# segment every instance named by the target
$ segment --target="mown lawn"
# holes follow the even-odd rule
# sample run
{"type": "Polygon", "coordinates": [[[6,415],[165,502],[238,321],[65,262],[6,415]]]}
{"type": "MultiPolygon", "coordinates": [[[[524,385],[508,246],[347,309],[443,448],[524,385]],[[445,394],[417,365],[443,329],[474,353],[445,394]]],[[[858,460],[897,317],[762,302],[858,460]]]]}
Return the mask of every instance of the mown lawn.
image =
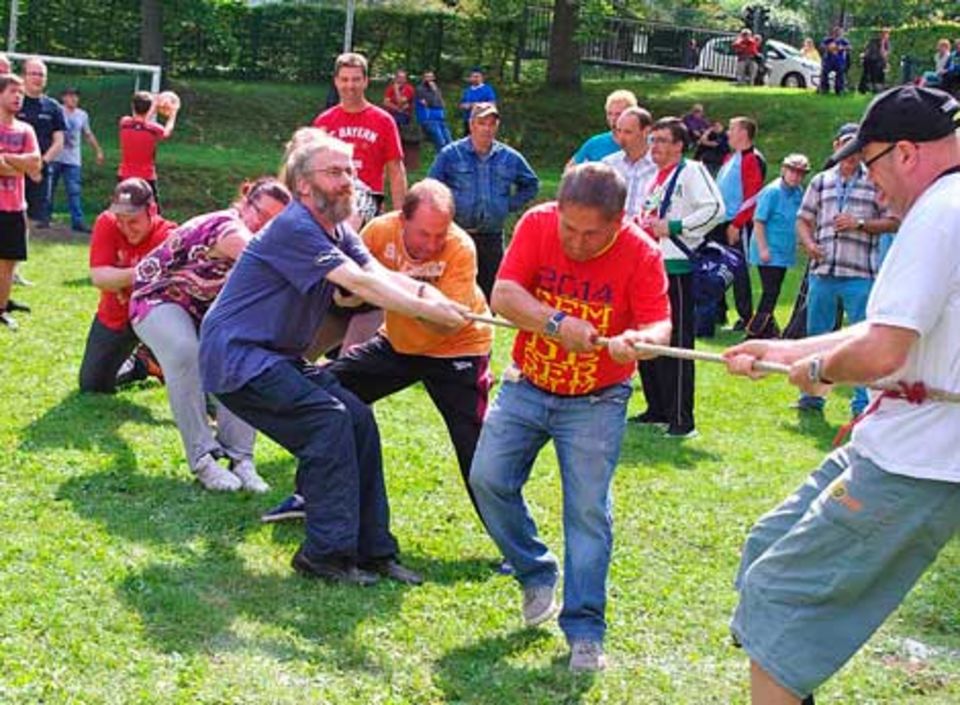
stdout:
{"type": "MultiPolygon", "coordinates": [[[[266,497],[208,494],[191,481],[161,386],[146,384],[110,397],[81,397],[75,392],[77,371],[96,296],[86,278],[86,248],[82,242],[35,242],[25,272],[37,285],[14,294],[35,307],[17,334],[0,334],[0,703],[464,703],[744,703],[746,661],[729,643],[726,625],[736,599],[731,587],[740,545],[752,521],[793,489],[828,450],[835,427],[845,419],[846,398],[832,400],[824,422],[803,421],[787,408],[794,395],[780,379],[752,383],[730,378],[715,366],[698,367],[697,412],[701,438],[679,443],[631,427],[615,483],[615,552],[610,579],[608,648],[613,668],[599,677],[573,677],[566,672],[566,648],[557,628],[522,630],[516,584],[490,570],[495,552],[471,512],[442,423],[422,389],[413,388],[378,405],[394,526],[408,562],[427,576],[427,585],[411,589],[386,583],[367,590],[333,587],[297,577],[288,566],[302,527],[261,525],[258,514],[290,492],[295,464],[283,450],[260,438],[256,460],[273,489],[266,497]]],[[[892,620],[817,698],[827,703],[955,703],[960,697],[960,634],[959,553],[954,542],[892,620]],[[910,661],[907,638],[936,648],[932,656],[910,661]]],[[[165,144],[161,178],[179,218],[207,202],[190,191],[208,188],[210,201],[225,198],[224,184],[239,173],[273,165],[285,130],[279,112],[275,139],[220,135],[211,143],[199,138],[205,123],[185,121],[184,144],[165,144]],[[189,166],[203,162],[217,186],[197,183],[189,166]]],[[[736,91],[707,83],[702,100],[733,110],[746,102],[775,125],[794,125],[781,144],[822,142],[827,126],[807,119],[818,110],[857,113],[862,101],[736,91]]],[[[559,486],[554,456],[547,450],[534,471],[527,493],[544,533],[555,549],[561,546],[559,486]]],[[[534,161],[555,183],[558,165],[586,127],[572,122],[560,147],[534,161]]],[[[203,93],[222,103],[219,114],[254,114],[243,93],[206,84],[203,93]]],[[[696,94],[682,84],[663,83],[655,100],[686,102],[696,94]]],[[[508,360],[509,336],[498,330],[494,369],[501,371],[508,360]]],[[[313,110],[289,97],[288,123],[313,110]]],[[[792,275],[779,315],[785,321],[797,277],[792,275]]],[[[588,97],[605,94],[612,85],[588,86],[588,97]]],[[[734,339],[726,334],[708,347],[718,349],[734,339]]],[[[644,406],[637,393],[630,412],[644,406]]],[[[526,105],[523,115],[543,112],[526,105]]]]}

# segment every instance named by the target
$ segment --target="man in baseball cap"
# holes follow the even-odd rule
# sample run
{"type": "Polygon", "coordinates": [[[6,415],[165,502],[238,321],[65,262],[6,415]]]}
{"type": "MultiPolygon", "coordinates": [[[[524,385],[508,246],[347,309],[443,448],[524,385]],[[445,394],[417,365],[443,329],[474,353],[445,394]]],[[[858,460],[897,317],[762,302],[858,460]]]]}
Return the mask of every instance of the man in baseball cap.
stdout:
{"type": "Polygon", "coordinates": [[[91,282],[101,291],[97,313],[90,328],[79,376],[80,390],[86,392],[111,393],[115,391],[118,371],[139,341],[129,322],[128,308],[135,267],[143,257],[163,241],[176,225],[158,216],[152,188],[145,179],[134,177],[122,181],[115,187],[110,206],[96,220],[92,232],[89,261],[91,282]]]}
{"type": "Polygon", "coordinates": [[[960,313],[956,293],[960,288],[960,205],[960,143],[955,132],[959,103],[945,92],[910,86],[883,92],[869,106],[854,138],[837,149],[834,162],[859,152],[871,178],[904,219],[870,294],[865,322],[839,332],[795,341],[750,341],[725,352],[730,371],[753,376],[752,365],[758,360],[790,365],[790,381],[808,394],[821,395],[833,384],[864,385],[893,377],[912,393],[874,394],[872,405],[853,430],[850,443],[832,452],[793,496],[758,521],[747,538],[736,583],[741,597],[730,628],[750,657],[752,702],[776,705],[812,702],[812,693],[848,661],[894,611],[960,526],[960,458],[956,451],[956,429],[960,427],[960,405],[943,395],[927,395],[928,389],[960,394],[960,313]]]}
{"type": "MultiPolygon", "coordinates": [[[[924,143],[939,140],[953,133],[958,127],[956,118],[960,103],[951,95],[939,90],[910,85],[892,88],[877,96],[868,107],[853,140],[846,143],[828,159],[826,166],[828,168],[872,143],[887,143],[886,152],[892,152],[898,142],[924,143]]],[[[867,160],[865,164],[868,168],[871,162],[867,160]]]]}

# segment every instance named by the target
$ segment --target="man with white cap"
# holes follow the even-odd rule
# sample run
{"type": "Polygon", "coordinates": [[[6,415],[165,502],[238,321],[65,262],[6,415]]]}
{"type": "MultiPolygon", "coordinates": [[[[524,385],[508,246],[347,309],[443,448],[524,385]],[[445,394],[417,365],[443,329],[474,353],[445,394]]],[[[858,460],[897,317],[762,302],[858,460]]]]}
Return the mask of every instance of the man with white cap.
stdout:
{"type": "Polygon", "coordinates": [[[955,132],[960,102],[942,91],[903,85],[879,95],[868,107],[857,132],[831,157],[830,165],[861,153],[865,169],[903,221],[870,295],[865,322],[841,331],[797,341],[750,341],[725,352],[731,372],[756,376],[750,369],[757,359],[791,365],[790,381],[806,393],[822,395],[832,383],[864,385],[888,378],[903,382],[905,393],[874,394],[869,412],[854,429],[851,442],[833,452],[788,500],[758,521],[747,538],[736,583],[741,598],[732,622],[733,635],[751,657],[752,702],[768,705],[812,703],[812,692],[842,667],[900,603],[960,526],[960,465],[955,436],[960,424],[960,404],[926,398],[922,386],[960,393],[960,221],[960,143],[955,132]]]}

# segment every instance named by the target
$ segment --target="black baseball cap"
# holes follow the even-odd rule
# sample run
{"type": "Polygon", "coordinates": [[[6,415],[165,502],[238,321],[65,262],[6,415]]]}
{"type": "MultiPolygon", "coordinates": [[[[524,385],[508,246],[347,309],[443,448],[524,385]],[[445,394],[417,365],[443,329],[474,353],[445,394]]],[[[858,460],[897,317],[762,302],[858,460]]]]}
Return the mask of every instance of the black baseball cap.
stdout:
{"type": "Polygon", "coordinates": [[[855,138],[838,149],[825,163],[828,168],[859,151],[872,142],[883,142],[894,143],[900,141],[923,142],[938,140],[950,135],[958,128],[957,115],[960,110],[960,102],[948,93],[935,89],[909,85],[889,89],[875,97],[865,111],[855,138]]]}
{"type": "Polygon", "coordinates": [[[141,178],[127,178],[118,184],[115,188],[109,209],[113,214],[128,215],[134,215],[148,208],[154,201],[153,192],[148,182],[141,178]]]}

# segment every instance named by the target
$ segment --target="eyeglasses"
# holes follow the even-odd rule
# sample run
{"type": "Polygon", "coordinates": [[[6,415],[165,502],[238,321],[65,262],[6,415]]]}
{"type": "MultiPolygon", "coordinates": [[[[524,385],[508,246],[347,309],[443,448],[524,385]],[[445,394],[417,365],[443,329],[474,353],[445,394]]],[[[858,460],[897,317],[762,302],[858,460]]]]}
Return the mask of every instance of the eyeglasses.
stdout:
{"type": "Polygon", "coordinates": [[[352,167],[328,167],[312,169],[311,172],[318,172],[326,175],[334,179],[345,177],[350,180],[353,180],[357,174],[356,168],[352,167]]]}
{"type": "Polygon", "coordinates": [[[664,137],[657,137],[652,135],[647,138],[648,144],[673,144],[674,140],[672,138],[664,137]]]}
{"type": "Polygon", "coordinates": [[[863,161],[863,166],[868,169],[877,161],[893,151],[896,147],[896,143],[890,145],[871,158],[863,161]]]}

